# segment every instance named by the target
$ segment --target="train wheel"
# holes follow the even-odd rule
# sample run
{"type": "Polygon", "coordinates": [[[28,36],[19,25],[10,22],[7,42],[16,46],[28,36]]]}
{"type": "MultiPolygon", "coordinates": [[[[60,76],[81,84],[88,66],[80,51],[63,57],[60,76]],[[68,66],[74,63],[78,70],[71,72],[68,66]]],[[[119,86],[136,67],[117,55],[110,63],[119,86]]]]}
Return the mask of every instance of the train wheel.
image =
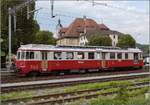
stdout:
{"type": "Polygon", "coordinates": [[[30,77],[37,77],[39,74],[39,72],[35,71],[31,71],[33,72],[29,72],[28,75],[30,77]]]}

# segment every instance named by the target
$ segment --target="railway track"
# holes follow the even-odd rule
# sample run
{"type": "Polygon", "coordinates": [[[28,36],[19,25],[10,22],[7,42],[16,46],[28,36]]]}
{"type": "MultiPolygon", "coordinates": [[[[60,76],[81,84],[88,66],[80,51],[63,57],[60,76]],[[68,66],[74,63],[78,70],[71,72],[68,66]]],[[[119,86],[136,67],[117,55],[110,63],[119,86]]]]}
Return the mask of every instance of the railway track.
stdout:
{"type": "Polygon", "coordinates": [[[10,70],[10,71],[6,69],[2,69],[0,72],[1,74],[1,78],[10,77],[16,76],[15,75],[14,70],[10,70]]]}
{"type": "Polygon", "coordinates": [[[1,83],[11,83],[22,82],[31,81],[46,80],[58,79],[67,78],[71,78],[84,77],[99,76],[110,75],[115,74],[113,75],[119,74],[123,74],[134,73],[147,72],[147,70],[139,69],[137,70],[130,70],[116,71],[118,70],[112,71],[107,71],[95,72],[83,74],[73,74],[61,75],[57,76],[51,75],[46,75],[35,77],[21,77],[23,78],[15,76],[14,73],[10,73],[12,74],[11,76],[9,75],[10,76],[4,75],[6,76],[2,75],[1,79],[1,83]]]}
{"type": "MultiPolygon", "coordinates": [[[[2,104],[7,104],[16,105],[17,103],[28,105],[40,105],[47,104],[47,103],[51,105],[58,103],[57,104],[68,102],[69,102],[81,99],[81,98],[84,99],[96,98],[97,97],[100,95],[110,95],[118,92],[117,91],[117,90],[106,92],[101,92],[111,88],[120,88],[120,86],[112,87],[114,86],[111,86],[107,87],[109,86],[101,88],[94,89],[90,89],[80,90],[73,92],[69,92],[53,94],[37,96],[21,98],[11,99],[2,101],[2,104]]],[[[133,90],[142,88],[148,86],[148,82],[143,82],[139,83],[136,83],[129,86],[131,87],[132,85],[132,88],[129,88],[129,90],[133,90]]]]}
{"type": "Polygon", "coordinates": [[[16,83],[11,83],[1,84],[1,91],[4,92],[17,91],[33,89],[44,88],[50,88],[66,86],[81,84],[90,83],[100,82],[104,82],[112,80],[115,81],[120,80],[124,80],[138,78],[143,78],[150,75],[150,73],[149,72],[146,72],[142,73],[138,73],[124,74],[120,75],[122,74],[115,75],[103,76],[85,77],[76,78],[62,79],[51,80],[35,81],[24,82],[16,83]]]}

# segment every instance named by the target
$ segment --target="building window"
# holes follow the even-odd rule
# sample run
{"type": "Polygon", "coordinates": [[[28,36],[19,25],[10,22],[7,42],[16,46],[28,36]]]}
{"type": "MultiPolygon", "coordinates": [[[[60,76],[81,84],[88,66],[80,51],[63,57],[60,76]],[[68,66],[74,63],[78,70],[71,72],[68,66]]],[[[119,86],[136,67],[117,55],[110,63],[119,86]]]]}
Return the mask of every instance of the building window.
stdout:
{"type": "Polygon", "coordinates": [[[73,52],[67,52],[66,55],[66,59],[73,59],[74,55],[73,57],[73,52]]]}
{"type": "Polygon", "coordinates": [[[77,59],[84,59],[84,52],[78,52],[77,55],[77,59]]]}
{"type": "Polygon", "coordinates": [[[115,53],[110,53],[110,59],[115,59],[115,53]]]}
{"type": "Polygon", "coordinates": [[[54,52],[54,59],[62,59],[62,56],[61,52],[54,52]]]}
{"type": "Polygon", "coordinates": [[[125,59],[128,59],[128,53],[125,53],[125,59]]]}
{"type": "Polygon", "coordinates": [[[94,59],[94,52],[89,52],[88,55],[88,59],[94,59]]]}
{"type": "Polygon", "coordinates": [[[82,40],[84,40],[84,36],[82,36],[82,40]]]}
{"type": "Polygon", "coordinates": [[[79,44],[82,46],[84,46],[84,42],[83,42],[79,44]]]}
{"type": "Polygon", "coordinates": [[[122,59],[122,53],[117,53],[117,57],[118,59],[122,59]]]}
{"type": "Polygon", "coordinates": [[[113,45],[114,47],[116,45],[114,40],[113,45]]]}
{"type": "Polygon", "coordinates": [[[114,40],[115,39],[115,35],[113,35],[114,40]]]}

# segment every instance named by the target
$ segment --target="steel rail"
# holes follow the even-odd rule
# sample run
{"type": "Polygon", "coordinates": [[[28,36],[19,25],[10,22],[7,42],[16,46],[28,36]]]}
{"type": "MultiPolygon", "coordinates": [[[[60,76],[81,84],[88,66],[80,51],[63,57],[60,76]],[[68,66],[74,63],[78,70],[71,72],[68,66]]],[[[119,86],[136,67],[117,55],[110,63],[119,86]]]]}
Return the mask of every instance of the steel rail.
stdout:
{"type": "Polygon", "coordinates": [[[7,76],[3,76],[3,73],[0,74],[2,74],[1,81],[2,85],[4,83],[10,83],[23,82],[37,80],[35,81],[42,80],[47,80],[56,79],[69,78],[84,77],[99,76],[109,75],[113,74],[114,75],[119,74],[123,74],[134,73],[147,72],[147,70],[143,70],[139,69],[137,70],[126,70],[118,71],[120,70],[110,71],[111,70],[107,71],[102,71],[100,72],[96,71],[98,72],[94,71],[96,72],[91,72],[83,74],[77,74],[61,75],[56,76],[54,75],[50,75],[46,74],[48,75],[43,75],[36,77],[25,77],[21,78],[16,76],[16,75],[9,76],[5,75],[7,76]]]}
{"type": "Polygon", "coordinates": [[[11,84],[1,84],[1,91],[4,92],[16,91],[19,90],[19,91],[24,90],[43,88],[52,88],[57,87],[68,86],[80,84],[92,83],[101,82],[111,81],[124,80],[138,78],[145,78],[145,77],[150,75],[150,73],[148,72],[146,73],[139,73],[127,74],[129,75],[125,74],[121,75],[103,76],[92,77],[86,78],[87,77],[83,78],[79,78],[67,79],[61,79],[61,80],[59,79],[55,80],[39,81],[39,82],[37,81],[33,82],[35,81],[29,82],[22,82],[20,85],[19,83],[13,84],[15,83],[11,84]]]}
{"type": "MultiPolygon", "coordinates": [[[[122,86],[106,86],[106,87],[94,89],[90,89],[80,90],[73,92],[58,93],[46,95],[37,96],[29,97],[20,98],[12,99],[5,100],[3,101],[2,99],[2,103],[6,104],[7,103],[13,103],[24,102],[24,103],[28,101],[29,100],[35,101],[30,103],[30,104],[35,102],[37,104],[39,104],[39,102],[37,103],[36,100],[43,100],[43,101],[47,100],[52,103],[57,102],[57,101],[60,102],[63,100],[61,99],[56,99],[60,97],[65,97],[62,99],[66,99],[67,96],[67,98],[70,97],[70,98],[66,100],[71,100],[71,98],[79,97],[82,98],[80,97],[84,98],[83,97],[78,95],[86,93],[90,94],[91,97],[91,93],[100,91],[102,90],[106,90],[112,88],[118,88],[122,86]],[[49,99],[54,99],[52,100],[48,100],[49,99]],[[77,95],[79,96],[76,96],[77,95]]],[[[129,85],[127,86],[136,86],[136,88],[132,88],[132,90],[134,89],[138,89],[144,87],[148,85],[149,86],[148,82],[141,82],[137,83],[129,85]]],[[[95,93],[93,94],[96,95],[95,93]]],[[[104,93],[107,94],[109,93],[104,93]]],[[[41,101],[40,103],[42,104],[41,101]]],[[[87,97],[86,95],[85,97],[87,97]]],[[[47,101],[45,102],[47,103],[47,101]]]]}
{"type": "Polygon", "coordinates": [[[133,73],[148,72],[145,70],[141,70],[141,69],[139,70],[132,70],[128,71],[130,70],[116,71],[109,71],[95,72],[83,74],[77,74],[65,75],[53,76],[55,75],[51,76],[53,75],[49,76],[50,75],[44,76],[46,75],[35,77],[26,77],[22,78],[15,76],[3,76],[2,74],[1,81],[2,85],[4,83],[11,83],[22,82],[31,81],[36,80],[34,81],[43,80],[50,80],[55,79],[70,78],[84,77],[99,76],[109,75],[114,74],[112,75],[120,74],[124,74],[133,73]]]}

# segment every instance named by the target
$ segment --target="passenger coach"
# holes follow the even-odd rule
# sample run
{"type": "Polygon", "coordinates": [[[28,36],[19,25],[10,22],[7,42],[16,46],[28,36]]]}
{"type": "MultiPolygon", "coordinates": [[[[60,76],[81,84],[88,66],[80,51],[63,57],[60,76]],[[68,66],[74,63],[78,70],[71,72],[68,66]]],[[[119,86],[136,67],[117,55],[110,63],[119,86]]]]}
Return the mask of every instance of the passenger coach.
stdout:
{"type": "Polygon", "coordinates": [[[108,47],[96,46],[92,47],[88,46],[87,47],[75,46],[54,46],[50,45],[34,44],[29,44],[27,45],[21,45],[17,52],[17,58],[15,63],[18,70],[20,76],[33,75],[37,75],[41,73],[48,73],[53,72],[57,73],[62,72],[78,71],[83,72],[94,70],[101,70],[105,69],[105,70],[117,68],[128,68],[130,67],[139,68],[143,66],[142,52],[141,50],[136,48],[134,50],[133,48],[123,49],[116,47],[108,47]]]}

